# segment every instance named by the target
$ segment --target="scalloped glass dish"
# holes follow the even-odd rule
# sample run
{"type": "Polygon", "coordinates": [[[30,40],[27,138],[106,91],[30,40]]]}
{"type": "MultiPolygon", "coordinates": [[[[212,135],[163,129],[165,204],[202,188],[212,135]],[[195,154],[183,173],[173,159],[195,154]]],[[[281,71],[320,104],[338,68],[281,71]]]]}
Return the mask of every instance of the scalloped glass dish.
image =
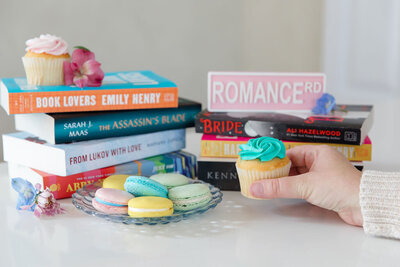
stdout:
{"type": "Polygon", "coordinates": [[[138,225],[149,224],[147,225],[166,224],[172,222],[178,222],[182,220],[186,219],[194,215],[203,213],[217,206],[222,200],[223,193],[217,188],[211,185],[200,180],[189,179],[189,183],[202,183],[208,185],[212,194],[212,198],[206,206],[195,209],[194,210],[178,212],[175,211],[171,216],[159,217],[135,218],[131,217],[128,215],[121,215],[107,214],[96,210],[92,205],[92,200],[94,196],[97,189],[101,188],[101,184],[90,184],[85,186],[81,189],[77,190],[72,196],[72,202],[75,207],[90,215],[103,218],[110,221],[127,224],[134,224],[138,225]]]}

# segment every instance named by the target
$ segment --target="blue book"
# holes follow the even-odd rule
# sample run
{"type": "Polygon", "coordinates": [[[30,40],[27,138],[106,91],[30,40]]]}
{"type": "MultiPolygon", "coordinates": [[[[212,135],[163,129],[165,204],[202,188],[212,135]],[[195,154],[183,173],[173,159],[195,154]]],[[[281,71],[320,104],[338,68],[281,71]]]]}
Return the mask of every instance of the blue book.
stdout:
{"type": "Polygon", "coordinates": [[[178,108],[154,109],[119,111],[97,112],[50,113],[26,114],[19,114],[15,115],[15,125],[17,130],[22,131],[29,132],[51,144],[57,144],[91,140],[140,134],[166,130],[193,127],[196,114],[201,111],[201,105],[200,103],[180,98],[178,108]]]}

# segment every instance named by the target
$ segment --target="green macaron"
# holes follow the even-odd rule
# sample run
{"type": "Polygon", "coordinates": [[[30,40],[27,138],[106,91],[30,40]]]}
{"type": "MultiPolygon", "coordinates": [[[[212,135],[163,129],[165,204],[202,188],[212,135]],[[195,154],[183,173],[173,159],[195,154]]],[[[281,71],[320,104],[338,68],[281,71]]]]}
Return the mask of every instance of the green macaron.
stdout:
{"type": "Polygon", "coordinates": [[[169,190],[168,196],[170,200],[174,203],[174,210],[179,211],[186,211],[195,209],[200,208],[206,205],[211,201],[212,197],[210,190],[208,186],[204,184],[188,184],[181,186],[175,187],[169,190]]]}
{"type": "Polygon", "coordinates": [[[159,173],[161,174],[156,174],[151,176],[150,179],[151,179],[167,187],[167,189],[171,189],[171,188],[188,184],[189,181],[187,177],[181,174],[175,173],[159,173]]]}

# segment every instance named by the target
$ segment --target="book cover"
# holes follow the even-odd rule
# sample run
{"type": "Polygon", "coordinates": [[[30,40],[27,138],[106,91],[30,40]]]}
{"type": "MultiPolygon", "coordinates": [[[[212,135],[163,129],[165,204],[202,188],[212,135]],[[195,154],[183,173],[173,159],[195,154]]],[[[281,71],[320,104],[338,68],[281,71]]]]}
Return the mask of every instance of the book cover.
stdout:
{"type": "Polygon", "coordinates": [[[69,144],[61,144],[55,145],[49,144],[35,136],[25,132],[21,132],[3,135],[3,142],[4,160],[33,168],[53,174],[61,176],[65,176],[84,172],[136,160],[180,150],[185,147],[185,129],[177,129],[139,135],[78,142],[69,144]]]}
{"type": "Polygon", "coordinates": [[[336,111],[329,115],[314,115],[310,112],[303,112],[281,113],[276,112],[264,113],[222,112],[211,112],[204,110],[196,116],[195,122],[196,132],[215,135],[236,136],[253,137],[268,136],[283,140],[304,142],[329,143],[360,145],[367,135],[372,125],[373,115],[373,106],[369,105],[338,105],[341,111],[336,111]]]}
{"type": "MultiPolygon", "coordinates": [[[[235,164],[237,159],[227,158],[214,158],[198,157],[198,179],[211,184],[221,189],[221,190],[240,191],[240,185],[238,176],[235,164]]],[[[362,162],[353,162],[353,164],[358,170],[362,171],[363,167],[364,166],[362,162]]]]}
{"type": "Polygon", "coordinates": [[[0,86],[0,104],[5,109],[8,114],[41,113],[69,112],[111,110],[138,109],[158,108],[177,107],[178,101],[178,89],[175,83],[152,72],[153,71],[131,71],[106,73],[101,87],[87,87],[81,88],[74,86],[36,86],[28,85],[26,78],[2,78],[0,86]]]}
{"type": "Polygon", "coordinates": [[[178,152],[185,158],[185,162],[187,162],[186,167],[188,175],[186,176],[190,177],[194,177],[193,178],[197,177],[198,173],[197,162],[197,158],[194,154],[184,151],[182,151],[178,152]]]}
{"type": "Polygon", "coordinates": [[[94,112],[47,113],[31,114],[17,114],[15,117],[15,125],[17,130],[29,132],[46,141],[51,144],[59,144],[73,142],[107,138],[140,134],[166,130],[190,127],[194,126],[194,119],[197,113],[201,112],[201,103],[180,98],[178,108],[172,108],[153,109],[120,111],[94,112]]]}
{"type": "MultiPolygon", "coordinates": [[[[245,144],[252,138],[248,137],[232,136],[225,136],[211,135],[203,134],[201,141],[201,157],[211,157],[234,158],[238,158],[239,147],[241,144],[245,144]]],[[[353,161],[371,161],[372,155],[372,146],[370,138],[367,136],[361,145],[352,145],[328,143],[321,143],[299,142],[282,140],[287,150],[296,146],[307,145],[328,145],[336,149],[344,155],[348,160],[353,161]]]]}
{"type": "Polygon", "coordinates": [[[181,164],[182,172],[185,176],[190,177],[197,177],[197,163],[196,156],[190,153],[182,151],[178,151],[180,152],[175,153],[175,155],[181,158],[181,161],[177,161],[177,163],[181,164]]]}
{"type": "Polygon", "coordinates": [[[106,178],[111,175],[118,174],[124,174],[148,176],[159,173],[167,173],[174,172],[186,175],[185,170],[177,168],[176,162],[182,161],[181,152],[176,152],[148,158],[141,160],[133,161],[126,163],[99,169],[81,173],[68,176],[58,176],[37,170],[10,162],[8,164],[9,178],[20,177],[26,179],[33,184],[38,183],[42,185],[42,188],[49,188],[52,192],[55,198],[59,199],[71,197],[74,192],[84,186],[106,178]]]}

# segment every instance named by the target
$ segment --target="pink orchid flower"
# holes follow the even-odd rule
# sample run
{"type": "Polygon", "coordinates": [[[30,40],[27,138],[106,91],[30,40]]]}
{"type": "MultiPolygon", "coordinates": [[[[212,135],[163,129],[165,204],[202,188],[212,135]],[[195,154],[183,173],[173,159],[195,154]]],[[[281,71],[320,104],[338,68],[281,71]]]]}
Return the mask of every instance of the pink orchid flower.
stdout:
{"type": "Polygon", "coordinates": [[[102,81],[104,77],[104,72],[101,70],[99,62],[95,60],[95,54],[87,49],[79,48],[74,50],[71,57],[71,61],[64,61],[63,65],[64,71],[64,79],[66,85],[70,85],[74,84],[80,88],[87,87],[96,87],[101,86],[102,81]]]}

